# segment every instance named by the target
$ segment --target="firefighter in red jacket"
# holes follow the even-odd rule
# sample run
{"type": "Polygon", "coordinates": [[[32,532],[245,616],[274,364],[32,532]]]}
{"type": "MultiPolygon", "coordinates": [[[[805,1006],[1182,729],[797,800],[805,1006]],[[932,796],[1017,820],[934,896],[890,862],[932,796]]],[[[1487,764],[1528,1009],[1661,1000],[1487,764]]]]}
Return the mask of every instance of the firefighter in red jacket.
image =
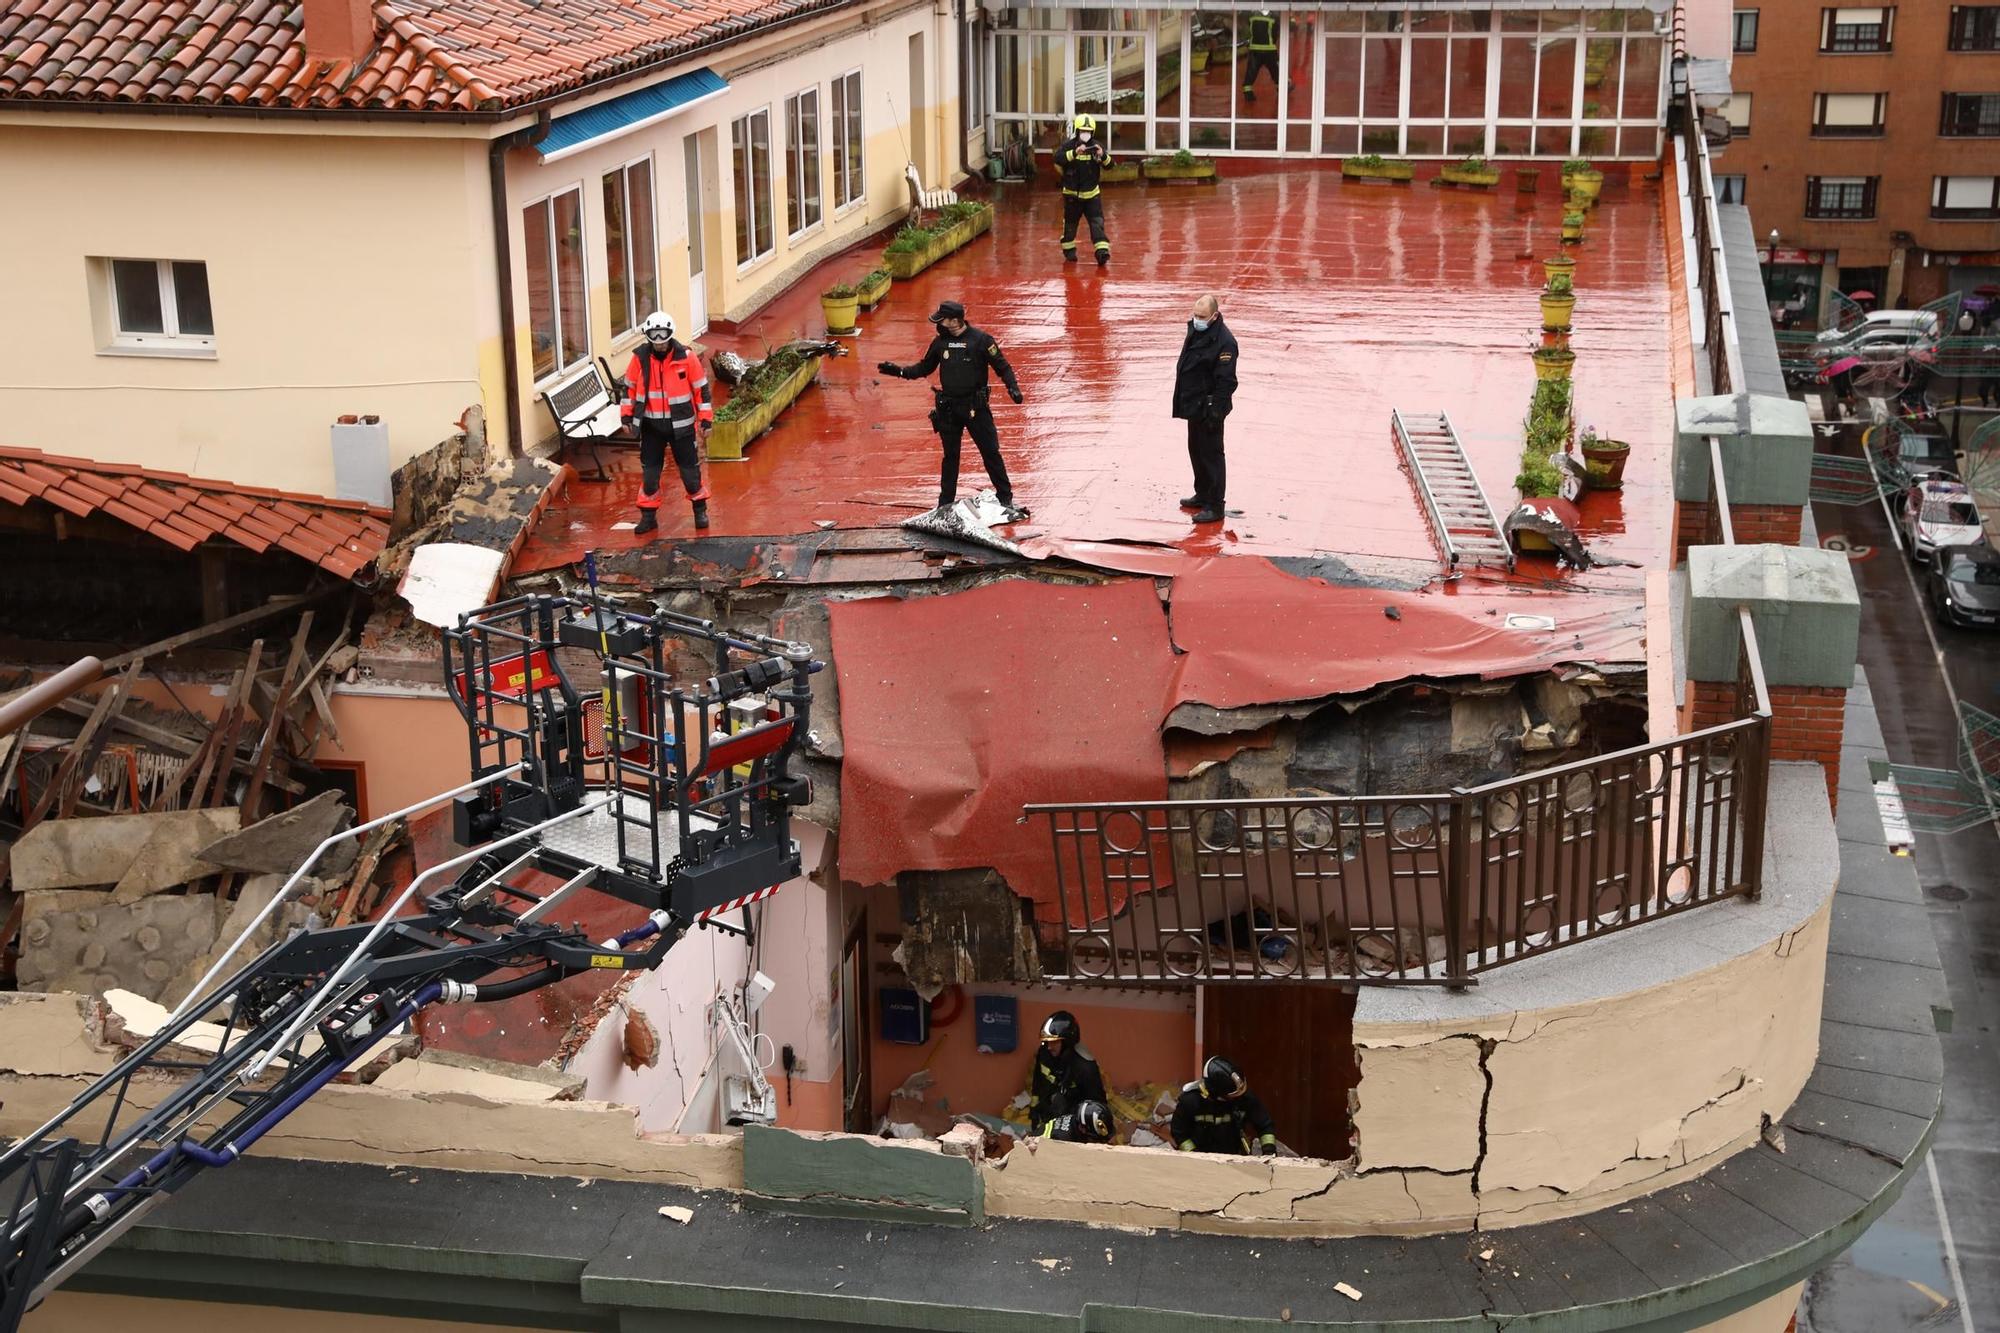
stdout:
{"type": "Polygon", "coordinates": [[[626,372],[622,410],[623,423],[639,436],[643,486],[637,501],[640,515],[634,531],[642,535],[656,530],[662,472],[669,447],[691,503],[696,529],[709,528],[707,503],[709,492],[702,476],[700,438],[712,424],[714,415],[708,381],[698,355],[675,339],[675,322],[665,313],[653,312],[639,326],[645,341],[636,349],[626,372]]]}

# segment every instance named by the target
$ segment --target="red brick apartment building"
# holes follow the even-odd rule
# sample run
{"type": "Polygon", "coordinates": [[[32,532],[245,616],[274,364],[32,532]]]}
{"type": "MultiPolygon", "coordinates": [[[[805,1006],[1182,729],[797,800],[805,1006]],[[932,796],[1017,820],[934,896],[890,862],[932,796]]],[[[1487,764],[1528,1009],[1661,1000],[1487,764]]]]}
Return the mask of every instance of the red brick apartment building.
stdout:
{"type": "Polygon", "coordinates": [[[1808,0],[1739,0],[1734,11],[1731,119],[1736,139],[1718,160],[1718,188],[1726,199],[1743,201],[1753,211],[1772,299],[1819,297],[1831,289],[1872,292],[1882,304],[1900,297],[1910,305],[2000,280],[2000,5],[1910,4],[1840,8],[1808,0]]]}

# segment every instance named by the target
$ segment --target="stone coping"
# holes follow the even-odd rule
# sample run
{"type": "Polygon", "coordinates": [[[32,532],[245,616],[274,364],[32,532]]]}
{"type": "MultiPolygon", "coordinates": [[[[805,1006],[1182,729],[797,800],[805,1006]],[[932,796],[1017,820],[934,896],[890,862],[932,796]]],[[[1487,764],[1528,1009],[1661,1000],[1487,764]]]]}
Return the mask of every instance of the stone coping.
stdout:
{"type": "Polygon", "coordinates": [[[269,1304],[274,1294],[310,1306],[570,1329],[847,1327],[958,1330],[1105,1330],[1240,1329],[1284,1318],[1307,1329],[1557,1330],[1694,1330],[1796,1284],[1848,1245],[1895,1199],[1927,1147],[1937,1114],[1943,1067],[1935,1030],[1942,977],[1911,864],[1887,852],[1866,768],[1883,750],[1865,683],[1850,697],[1838,834],[1842,889],[1834,896],[1818,1060],[1804,1090],[1778,1123],[1785,1150],[1760,1142],[1681,1185],[1565,1220],[1499,1231],[1313,1241],[1124,1230],[1015,1219],[957,1228],[869,1218],[803,1217],[741,1208],[733,1196],[653,1184],[253,1158],[197,1182],[74,1280],[83,1289],[269,1304]],[[669,1204],[691,1209],[684,1226],[657,1212],[669,1204]]]}

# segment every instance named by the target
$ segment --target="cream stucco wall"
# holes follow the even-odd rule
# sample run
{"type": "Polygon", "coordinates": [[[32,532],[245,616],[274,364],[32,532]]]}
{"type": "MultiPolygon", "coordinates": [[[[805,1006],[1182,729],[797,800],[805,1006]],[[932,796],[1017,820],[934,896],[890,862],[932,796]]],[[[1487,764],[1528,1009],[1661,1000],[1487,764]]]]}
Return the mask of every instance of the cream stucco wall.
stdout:
{"type": "Polygon", "coordinates": [[[435,444],[481,395],[475,349],[497,329],[484,146],[470,139],[310,133],[243,124],[243,132],[216,132],[179,117],[97,117],[92,125],[16,115],[0,125],[0,172],[9,200],[0,276],[10,306],[0,336],[0,442],[312,493],[334,488],[328,427],[340,413],[378,413],[388,423],[395,464],[435,444]],[[108,257],[195,260],[206,263],[216,330],[210,357],[135,356],[102,351],[110,298],[91,261],[108,257]]]}

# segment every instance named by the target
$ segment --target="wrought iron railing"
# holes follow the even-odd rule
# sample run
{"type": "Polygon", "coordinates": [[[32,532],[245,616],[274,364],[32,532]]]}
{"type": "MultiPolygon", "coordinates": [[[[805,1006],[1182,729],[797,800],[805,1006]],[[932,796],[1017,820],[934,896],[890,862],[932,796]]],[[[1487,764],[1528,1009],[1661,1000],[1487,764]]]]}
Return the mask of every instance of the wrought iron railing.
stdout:
{"type": "MultiPolygon", "coordinates": [[[[1045,977],[1073,984],[1147,986],[1258,982],[1468,985],[1479,973],[1719,901],[1756,897],[1761,889],[1770,762],[1771,704],[1750,612],[1739,607],[1738,673],[1728,721],[1665,740],[1446,793],[1342,797],[1039,804],[1025,809],[1045,820],[1055,861],[1059,918],[1043,937],[1045,977]]],[[[1709,438],[1709,544],[1735,545],[1719,439],[1709,438]]]]}
{"type": "Polygon", "coordinates": [[[1676,122],[1683,149],[1683,203],[1688,207],[1692,231],[1685,262],[1693,275],[1701,308],[1702,339],[1712,394],[1723,395],[1747,388],[1735,320],[1734,300],[1726,272],[1711,159],[1692,89],[1681,92],[1676,122]]]}

